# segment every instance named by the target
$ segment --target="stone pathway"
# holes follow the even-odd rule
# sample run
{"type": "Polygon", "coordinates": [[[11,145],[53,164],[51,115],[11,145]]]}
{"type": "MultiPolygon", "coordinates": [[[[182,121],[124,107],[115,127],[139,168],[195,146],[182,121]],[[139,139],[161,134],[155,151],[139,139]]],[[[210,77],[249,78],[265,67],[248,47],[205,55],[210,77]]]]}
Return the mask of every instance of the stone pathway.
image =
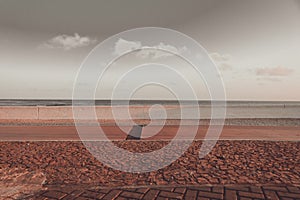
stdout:
{"type": "Polygon", "coordinates": [[[52,188],[27,197],[21,197],[28,200],[31,199],[65,200],[70,199],[82,200],[95,199],[107,199],[109,200],[114,199],[118,200],[125,199],[185,199],[191,200],[195,199],[208,200],[212,199],[245,200],[259,199],[282,200],[289,200],[300,199],[300,186],[264,185],[266,186],[240,185],[230,185],[226,186],[218,185],[213,186],[188,186],[166,187],[161,186],[157,187],[114,188],[99,188],[81,189],[69,187],[67,188],[52,188]]]}
{"type": "MultiPolygon", "coordinates": [[[[127,173],[107,167],[93,157],[85,148],[81,142],[63,142],[53,141],[51,142],[0,142],[0,199],[53,199],[133,199],[235,199],[239,200],[254,199],[275,199],[285,200],[300,199],[300,157],[300,142],[274,141],[219,141],[208,155],[203,158],[199,158],[199,149],[203,141],[194,141],[187,151],[173,163],[155,172],[139,173],[127,173]]],[[[150,152],[163,147],[169,142],[165,141],[115,141],[114,145],[132,152],[150,152]]],[[[102,141],[96,147],[100,145],[102,150],[110,151],[102,141]]],[[[180,147],[185,141],[177,141],[176,146],[180,147]]]]}
{"type": "MultiPolygon", "coordinates": [[[[3,141],[80,141],[75,125],[53,125],[45,123],[47,125],[39,124],[32,125],[28,124],[7,124],[0,119],[0,140],[3,141]]],[[[219,139],[222,140],[257,140],[280,141],[300,141],[300,126],[266,126],[240,126],[224,126],[219,139]]],[[[134,126],[130,135],[138,137],[142,136],[143,140],[172,140],[178,132],[179,125],[166,125],[160,131],[160,126],[146,126],[142,128],[141,126],[134,126]]],[[[122,130],[126,130],[128,132],[132,129],[131,125],[118,126],[114,125],[105,125],[100,126],[110,141],[125,141],[128,135],[122,130]]],[[[204,125],[199,126],[196,136],[194,137],[195,126],[184,125],[179,128],[185,134],[177,135],[177,139],[189,139],[202,140],[206,137],[208,126],[204,125]]],[[[107,138],[101,137],[99,135],[99,130],[97,126],[93,126],[85,126],[85,138],[107,141],[107,138]]],[[[299,119],[295,120],[300,123],[299,119]]]]}
{"type": "MultiPolygon", "coordinates": [[[[0,161],[0,168],[4,169],[0,173],[0,177],[4,177],[6,172],[10,169],[16,168],[20,170],[25,170],[33,172],[40,171],[45,175],[46,179],[45,183],[47,186],[52,185],[76,185],[87,184],[108,187],[119,187],[131,185],[184,185],[207,184],[221,184],[225,185],[232,184],[300,184],[300,167],[299,163],[300,157],[300,142],[294,142],[247,141],[219,141],[208,155],[201,159],[199,157],[199,149],[201,146],[201,141],[195,141],[185,153],[173,163],[161,169],[154,172],[140,173],[126,173],[116,170],[110,168],[100,162],[79,142],[56,142],[1,142],[0,161]]],[[[114,142],[118,147],[135,152],[150,152],[163,147],[168,143],[165,141],[155,141],[151,142],[133,141],[114,142]]],[[[99,143],[101,150],[110,152],[110,149],[103,143],[99,143]]],[[[184,141],[178,141],[177,146],[180,147],[184,141]]],[[[148,166],[157,164],[151,161],[148,166]]],[[[172,153],[177,153],[176,147],[172,153]]],[[[128,166],[125,161],[124,166],[128,166]]]]}

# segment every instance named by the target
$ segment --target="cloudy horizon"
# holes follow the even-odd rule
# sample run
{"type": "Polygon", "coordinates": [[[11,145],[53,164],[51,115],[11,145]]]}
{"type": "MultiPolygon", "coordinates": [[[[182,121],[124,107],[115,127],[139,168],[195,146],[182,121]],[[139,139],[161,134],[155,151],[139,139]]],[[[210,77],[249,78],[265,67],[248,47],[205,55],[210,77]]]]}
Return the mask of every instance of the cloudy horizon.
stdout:
{"type": "MultiPolygon", "coordinates": [[[[244,1],[232,0],[221,1],[215,0],[191,0],[183,2],[178,0],[151,1],[87,1],[43,1],[27,0],[23,2],[12,0],[5,0],[0,2],[0,66],[1,70],[0,79],[0,99],[68,99],[72,97],[73,83],[81,64],[85,58],[94,47],[110,36],[129,29],[140,27],[162,27],[177,30],[193,38],[205,48],[218,67],[224,83],[228,100],[285,100],[300,101],[299,87],[300,83],[300,0],[289,0],[285,1],[275,0],[248,0],[244,1]]],[[[140,48],[143,44],[136,41],[120,38],[114,47],[117,54],[127,48],[132,49],[140,48]]],[[[147,99],[170,98],[157,88],[144,88],[139,97],[147,99]]],[[[96,98],[101,99],[110,99],[112,85],[107,81],[102,89],[97,91],[96,98]]],[[[151,56],[156,59],[162,59],[166,55],[161,52],[143,51],[138,56],[151,56]]],[[[154,48],[164,47],[174,51],[185,51],[184,47],[177,49],[170,44],[158,43],[154,48]]],[[[209,99],[208,95],[203,90],[195,81],[194,86],[199,92],[198,99],[209,99]]],[[[187,75],[190,73],[187,66],[178,61],[173,66],[180,65],[187,75]]],[[[107,80],[112,79],[118,71],[110,71],[107,80]]],[[[131,58],[123,58],[126,62],[119,64],[130,67],[128,63],[131,58]]],[[[169,78],[170,83],[175,81],[169,78]]],[[[142,74],[137,76],[146,76],[142,74]]]]}

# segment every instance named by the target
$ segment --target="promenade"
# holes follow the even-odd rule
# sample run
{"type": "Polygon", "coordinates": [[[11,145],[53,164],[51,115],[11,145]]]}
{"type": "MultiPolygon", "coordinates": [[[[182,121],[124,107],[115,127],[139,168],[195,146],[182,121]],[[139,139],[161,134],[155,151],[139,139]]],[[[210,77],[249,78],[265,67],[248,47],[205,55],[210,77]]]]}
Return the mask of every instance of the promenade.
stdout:
{"type": "MultiPolygon", "coordinates": [[[[191,133],[194,129],[187,120],[182,127],[184,134],[174,142],[178,148],[188,139],[194,140],[184,154],[171,164],[157,171],[142,173],[128,173],[113,169],[105,165],[94,157],[85,147],[80,139],[73,121],[69,119],[16,119],[3,116],[0,122],[0,199],[47,199],[51,200],[66,199],[209,199],[278,199],[283,200],[300,199],[300,129],[295,118],[292,126],[280,125],[280,119],[277,126],[231,125],[225,125],[221,134],[211,152],[203,158],[199,158],[199,151],[204,139],[208,140],[213,139],[206,136],[208,125],[200,125],[194,138],[191,133]]],[[[157,124],[140,127],[125,123],[119,127],[111,121],[99,121],[107,138],[98,141],[97,125],[86,126],[85,133],[96,145],[106,147],[106,143],[112,141],[114,145],[131,152],[150,152],[163,148],[174,138],[178,130],[178,121],[169,120],[163,128],[157,124]],[[136,137],[129,137],[122,129],[128,130],[136,137]]],[[[178,152],[175,147],[170,154],[178,152]]],[[[121,165],[127,166],[131,164],[125,162],[121,165]]],[[[141,124],[148,121],[142,119],[141,124]]]]}

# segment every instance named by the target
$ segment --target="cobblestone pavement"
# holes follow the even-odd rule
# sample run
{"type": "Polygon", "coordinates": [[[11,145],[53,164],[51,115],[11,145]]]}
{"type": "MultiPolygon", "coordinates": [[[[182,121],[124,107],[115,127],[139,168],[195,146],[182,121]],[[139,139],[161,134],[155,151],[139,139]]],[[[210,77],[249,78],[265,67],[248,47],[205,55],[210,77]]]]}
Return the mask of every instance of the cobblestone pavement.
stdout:
{"type": "Polygon", "coordinates": [[[56,200],[60,199],[64,200],[71,199],[83,200],[94,199],[107,199],[109,200],[114,199],[118,200],[125,199],[185,199],[191,200],[195,199],[208,200],[212,199],[245,200],[259,199],[282,200],[289,200],[300,199],[300,186],[290,186],[272,185],[266,186],[238,185],[229,185],[227,186],[215,185],[213,186],[193,186],[161,187],[146,187],[124,188],[102,188],[76,189],[71,187],[67,188],[52,188],[27,197],[24,196],[21,198],[29,200],[42,199],[56,200]]]}
{"type": "MultiPolygon", "coordinates": [[[[19,171],[26,170],[29,172],[42,172],[46,178],[44,185],[67,185],[88,184],[100,186],[155,185],[215,184],[288,184],[300,184],[300,142],[242,141],[219,141],[208,155],[201,159],[199,157],[199,149],[201,146],[201,141],[197,141],[193,142],[189,149],[177,160],[168,166],[154,172],[140,173],[127,173],[110,168],[100,162],[90,154],[81,142],[0,142],[0,170],[0,177],[5,177],[7,172],[15,168],[19,171]]],[[[129,151],[140,152],[148,152],[159,149],[169,143],[166,141],[122,141],[114,144],[129,151]]],[[[100,144],[102,149],[104,150],[105,144],[100,144]]],[[[177,153],[175,148],[174,152],[169,153],[177,153]]],[[[125,166],[131,163],[124,163],[125,166]]],[[[181,145],[181,140],[177,145],[181,145]]]]}
{"type": "MultiPolygon", "coordinates": [[[[93,194],[97,197],[110,199],[115,196],[119,199],[138,197],[151,200],[150,195],[154,198],[161,199],[167,196],[171,199],[175,197],[190,199],[192,195],[212,199],[245,199],[249,196],[253,199],[299,199],[300,173],[300,142],[266,141],[218,141],[216,145],[208,155],[200,159],[198,154],[202,141],[194,141],[188,150],[177,160],[168,166],[154,172],[140,173],[127,173],[109,168],[94,158],[87,150],[81,142],[53,142],[0,142],[0,193],[5,192],[15,198],[25,199],[25,194],[36,194],[27,199],[84,199],[93,194]],[[64,188],[56,188],[63,185],[69,186],[64,188]],[[81,188],[70,187],[71,185],[83,187],[81,188]],[[213,187],[208,187],[203,185],[216,185],[213,187]],[[93,189],[94,185],[100,188],[93,189]],[[128,186],[136,188],[123,188],[128,186]],[[25,184],[26,188],[22,189],[25,184]]],[[[164,147],[169,141],[117,141],[114,145],[132,152],[148,152],[164,147]]],[[[105,144],[101,144],[102,149],[106,149],[105,144]]],[[[183,141],[178,141],[177,145],[181,145],[183,141]]]]}

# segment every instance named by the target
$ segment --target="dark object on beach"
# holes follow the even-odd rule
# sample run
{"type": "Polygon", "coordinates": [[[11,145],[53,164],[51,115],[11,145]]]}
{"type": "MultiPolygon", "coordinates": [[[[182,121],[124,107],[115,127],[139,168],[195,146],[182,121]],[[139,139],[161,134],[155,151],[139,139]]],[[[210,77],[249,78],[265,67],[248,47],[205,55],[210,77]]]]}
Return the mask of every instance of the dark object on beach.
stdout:
{"type": "Polygon", "coordinates": [[[127,140],[140,140],[141,136],[142,130],[143,127],[147,125],[137,125],[133,126],[133,127],[129,133],[126,139],[127,140]]]}

